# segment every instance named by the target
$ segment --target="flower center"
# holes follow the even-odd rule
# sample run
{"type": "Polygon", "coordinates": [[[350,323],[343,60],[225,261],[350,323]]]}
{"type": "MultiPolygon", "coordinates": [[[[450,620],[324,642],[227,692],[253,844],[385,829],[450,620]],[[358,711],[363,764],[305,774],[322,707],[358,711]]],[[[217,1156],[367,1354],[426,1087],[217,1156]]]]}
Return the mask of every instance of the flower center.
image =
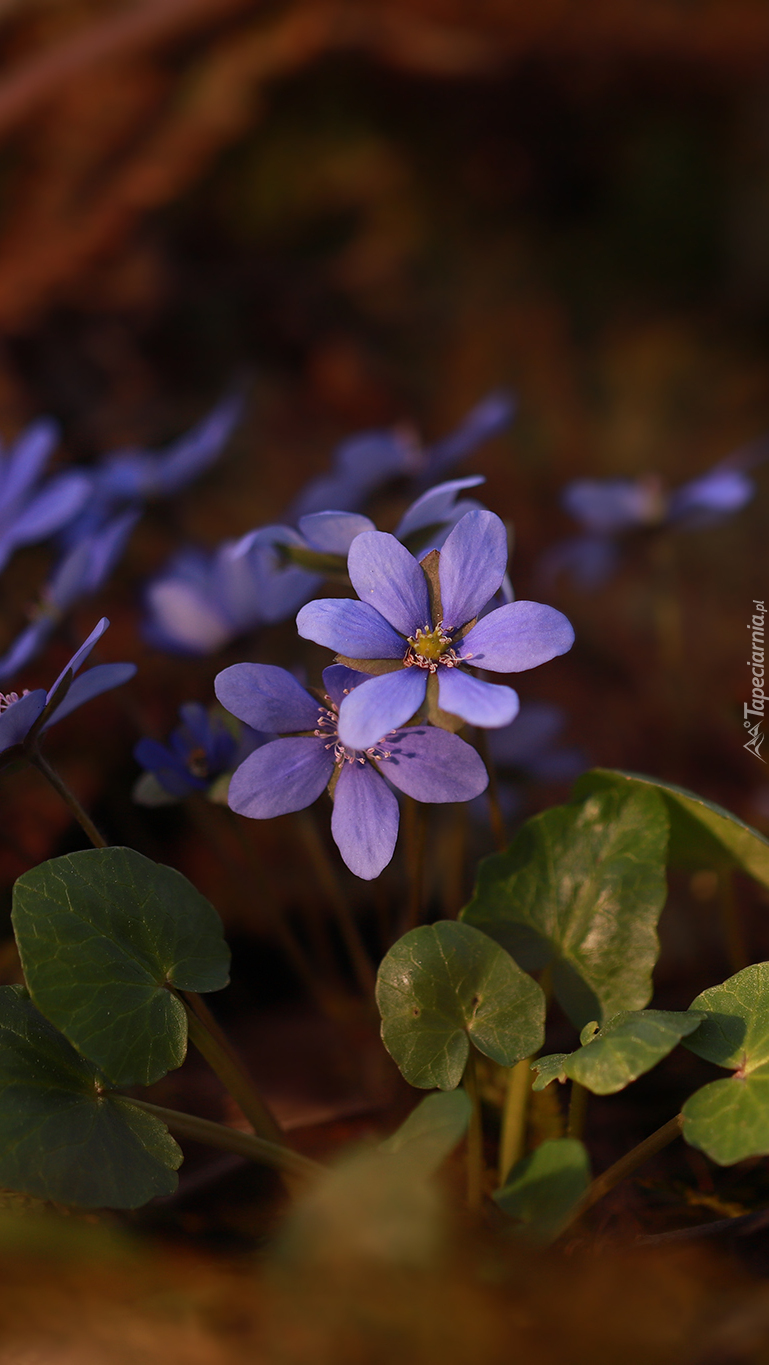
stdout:
{"type": "Polygon", "coordinates": [[[418,628],[413,636],[408,638],[408,647],[403,660],[404,667],[418,667],[435,674],[439,666],[456,667],[463,661],[451,646],[451,637],[444,629],[442,621],[432,628],[418,628]]]}
{"type": "MultiPolygon", "coordinates": [[[[7,694],[0,693],[0,713],[4,712],[9,707],[20,700],[20,696],[15,691],[7,694]]],[[[29,689],[24,689],[22,696],[28,695],[29,689]]]]}
{"type": "Polygon", "coordinates": [[[203,780],[209,776],[207,755],[204,748],[200,747],[192,750],[189,754],[187,761],[187,766],[189,771],[193,777],[203,780]]]}
{"type": "Polygon", "coordinates": [[[338,706],[326,695],[328,706],[319,708],[318,725],[313,735],[326,740],[325,749],[333,751],[335,763],[339,766],[345,762],[364,764],[367,757],[371,759],[384,759],[390,757],[390,751],[381,747],[382,741],[364,751],[350,749],[343,745],[338,736],[338,706]]]}

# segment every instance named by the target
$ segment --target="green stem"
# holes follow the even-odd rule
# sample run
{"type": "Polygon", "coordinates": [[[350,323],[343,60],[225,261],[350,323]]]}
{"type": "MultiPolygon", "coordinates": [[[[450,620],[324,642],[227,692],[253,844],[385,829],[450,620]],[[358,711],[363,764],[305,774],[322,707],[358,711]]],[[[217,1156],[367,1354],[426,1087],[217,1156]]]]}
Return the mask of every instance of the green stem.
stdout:
{"type": "Polygon", "coordinates": [[[484,1160],[482,1119],[474,1049],[471,1044],[463,1078],[464,1087],[471,1101],[472,1108],[467,1137],[467,1198],[468,1208],[476,1213],[481,1209],[483,1188],[484,1160]]]}
{"type": "Polygon", "coordinates": [[[683,1123],[683,1116],[679,1113],[626,1154],[593,1181],[585,1194],[572,1211],[567,1227],[569,1227],[591,1207],[646,1162],[661,1151],[681,1134],[683,1123]]]}
{"type": "Polygon", "coordinates": [[[92,843],[97,848],[107,848],[107,842],[99,832],[78,800],[37,748],[33,748],[28,755],[29,760],[48,781],[62,798],[92,843]]]}
{"type": "Polygon", "coordinates": [[[719,905],[728,958],[732,972],[736,973],[748,965],[750,961],[745,941],[744,925],[735,900],[733,874],[731,869],[723,869],[718,872],[719,892],[719,905]]]}
{"type": "Polygon", "coordinates": [[[301,832],[305,847],[315,870],[318,880],[334,909],[339,927],[359,985],[365,995],[370,996],[374,993],[376,975],[335,869],[328,856],[325,846],[312,817],[301,813],[294,818],[301,832]]]}
{"type": "Polygon", "coordinates": [[[491,756],[487,732],[482,729],[476,729],[478,750],[486,767],[489,781],[487,791],[490,823],[497,851],[504,852],[508,846],[508,840],[499,797],[499,789],[496,768],[491,756]]]}
{"type": "Polygon", "coordinates": [[[283,1144],[284,1138],[280,1128],[266,1104],[258,1093],[224,1035],[200,996],[192,992],[179,992],[179,996],[184,1006],[187,1018],[189,1037],[236,1102],[256,1134],[276,1144],[283,1144]]]}
{"type": "Polygon", "coordinates": [[[582,1139],[585,1126],[588,1090],[577,1082],[572,1080],[567,1125],[567,1135],[572,1138],[582,1139]]]}
{"type": "Polygon", "coordinates": [[[509,1071],[503,1111],[498,1162],[498,1175],[500,1187],[504,1185],[510,1170],[525,1155],[526,1123],[532,1076],[530,1066],[531,1058],[526,1058],[514,1065],[509,1071]]]}
{"type": "Polygon", "coordinates": [[[123,1101],[160,1119],[173,1132],[183,1137],[233,1152],[288,1174],[310,1177],[317,1177],[324,1169],[321,1165],[287,1147],[273,1143],[263,1138],[236,1130],[215,1122],[182,1112],[165,1108],[128,1096],[120,1096],[123,1101]]]}
{"type": "Polygon", "coordinates": [[[422,919],[424,890],[424,861],[426,838],[426,816],[423,806],[407,795],[405,802],[404,818],[404,847],[408,886],[406,908],[401,930],[402,934],[416,927],[422,919]]]}

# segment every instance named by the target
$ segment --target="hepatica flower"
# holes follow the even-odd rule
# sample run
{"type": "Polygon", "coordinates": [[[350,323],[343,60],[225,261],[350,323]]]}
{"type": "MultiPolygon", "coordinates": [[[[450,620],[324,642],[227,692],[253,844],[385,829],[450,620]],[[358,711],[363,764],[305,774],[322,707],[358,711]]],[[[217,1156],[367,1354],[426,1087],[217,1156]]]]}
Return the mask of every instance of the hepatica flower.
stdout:
{"type": "Polygon", "coordinates": [[[15,692],[0,695],[0,765],[24,753],[34,742],[39,734],[89,700],[123,683],[135,674],[136,666],[131,663],[110,663],[97,665],[78,677],[78,671],[110,624],[104,617],[65,666],[51,689],[26,690],[20,695],[15,692]]]}
{"type": "Polygon", "coordinates": [[[5,453],[0,443],[0,570],[4,567],[13,552],[20,546],[38,542],[59,531],[76,516],[88,498],[92,485],[91,478],[81,471],[68,471],[55,475],[46,482],[41,481],[58,436],[57,425],[45,419],[32,424],[24,430],[13,445],[5,453]]]}
{"type": "Polygon", "coordinates": [[[525,601],[510,603],[481,615],[504,581],[507,558],[507,541],[504,523],[494,514],[486,510],[468,512],[451,531],[441,551],[425,560],[424,568],[394,536],[378,532],[363,533],[354,540],[348,558],[348,573],[360,600],[324,599],[307,604],[297,615],[298,633],[336,651],[351,666],[373,674],[346,697],[340,706],[339,733],[342,743],[356,749],[366,749],[383,735],[409,721],[423,707],[428,689],[442,711],[476,726],[495,728],[509,724],[518,712],[518,696],[510,687],[491,684],[473,675],[471,668],[507,673],[533,668],[570,649],[575,635],[565,615],[546,605],[525,601]]]}
{"type": "Polygon", "coordinates": [[[216,707],[209,711],[197,701],[182,704],[179,710],[180,723],[172,732],[166,745],[149,738],[142,738],[134,748],[134,757],[146,771],[134,786],[134,799],[140,804],[152,806],[174,803],[196,793],[206,793],[218,799],[219,780],[241,764],[252,751],[272,737],[255,732],[249,726],[233,721],[228,724],[216,707]]]}
{"type": "Polygon", "coordinates": [[[456,735],[424,725],[397,729],[358,749],[341,741],[338,726],[340,707],[365,683],[364,676],[340,664],[324,669],[325,696],[321,702],[302,687],[291,674],[276,666],[245,663],[226,668],[215,680],[216,697],[233,714],[256,730],[277,732],[281,736],[253,752],[234,773],[229,787],[229,805],[234,811],[252,818],[268,818],[306,808],[328,787],[333,797],[332,835],[348,868],[365,881],[377,877],[391,859],[396,843],[399,820],[398,801],[388,782],[416,800],[431,803],[465,801],[479,794],[487,784],[487,773],[476,751],[456,735]]]}

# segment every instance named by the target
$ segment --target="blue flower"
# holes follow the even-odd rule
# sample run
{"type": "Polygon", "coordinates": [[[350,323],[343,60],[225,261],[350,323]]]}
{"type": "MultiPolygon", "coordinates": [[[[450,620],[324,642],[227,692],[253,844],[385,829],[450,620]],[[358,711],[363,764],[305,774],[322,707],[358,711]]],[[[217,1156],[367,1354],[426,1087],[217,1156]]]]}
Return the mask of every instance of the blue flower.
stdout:
{"type": "Polygon", "coordinates": [[[134,748],[134,758],[146,770],[135,786],[134,799],[141,804],[154,806],[180,800],[195,793],[212,793],[212,786],[219,795],[218,779],[240,765],[249,754],[271,737],[259,733],[244,725],[228,724],[215,708],[209,711],[198,702],[188,702],[179,708],[180,724],[171,732],[167,746],[148,738],[141,739],[134,748]]]}
{"type": "Polygon", "coordinates": [[[0,695],[0,755],[4,763],[24,753],[41,733],[89,700],[125,682],[135,674],[136,666],[131,663],[113,663],[97,665],[78,677],[77,673],[109,625],[109,620],[103,618],[69,661],[49,691],[42,689],[26,690],[20,695],[15,692],[0,695]]]}
{"type": "Polygon", "coordinates": [[[379,673],[355,689],[341,704],[339,727],[343,744],[364,750],[382,735],[410,720],[424,704],[429,679],[441,710],[472,724],[494,728],[509,724],[518,711],[518,698],[512,688],[490,684],[470,674],[466,665],[507,674],[535,667],[570,649],[575,634],[566,618],[551,607],[532,602],[514,602],[480,615],[503,583],[507,559],[507,538],[503,522],[486,510],[469,512],[455,525],[438,556],[438,570],[431,583],[422,566],[393,535],[367,531],[353,541],[348,560],[349,577],[361,600],[323,599],[310,603],[299,612],[297,623],[300,635],[332,649],[353,666],[379,673]]]}
{"type": "Polygon", "coordinates": [[[332,665],[322,673],[326,695],[321,703],[284,670],[274,666],[244,663],[225,669],[215,680],[216,695],[225,708],[252,727],[284,736],[260,747],[237,770],[230,781],[229,804],[234,811],[252,818],[267,818],[306,808],[328,787],[333,797],[332,835],[346,864],[355,875],[366,880],[377,877],[390,860],[395,849],[399,820],[398,801],[384,777],[401,791],[422,802],[437,803],[469,800],[485,789],[487,773],[476,751],[454,734],[426,726],[399,729],[358,750],[342,743],[338,731],[339,708],[365,683],[364,676],[342,665],[332,665]]]}
{"type": "Polygon", "coordinates": [[[60,530],[76,516],[92,492],[92,480],[83,472],[74,470],[55,475],[43,484],[43,474],[57,440],[58,430],[54,423],[43,419],[26,428],[6,454],[0,449],[0,570],[4,567],[13,552],[21,546],[38,542],[60,530]]]}
{"type": "Polygon", "coordinates": [[[140,515],[137,510],[130,510],[113,518],[99,529],[83,537],[62,559],[48,582],[42,589],[41,598],[30,623],[19,635],[0,660],[0,680],[11,676],[30,662],[39,654],[64,617],[82,598],[94,594],[104,586],[140,515]]]}
{"type": "Polygon", "coordinates": [[[119,450],[108,454],[95,474],[97,492],[112,502],[141,500],[175,495],[213,464],[219,457],[243,413],[244,402],[240,395],[231,395],[222,401],[198,424],[162,451],[156,452],[133,449],[119,450]]]}

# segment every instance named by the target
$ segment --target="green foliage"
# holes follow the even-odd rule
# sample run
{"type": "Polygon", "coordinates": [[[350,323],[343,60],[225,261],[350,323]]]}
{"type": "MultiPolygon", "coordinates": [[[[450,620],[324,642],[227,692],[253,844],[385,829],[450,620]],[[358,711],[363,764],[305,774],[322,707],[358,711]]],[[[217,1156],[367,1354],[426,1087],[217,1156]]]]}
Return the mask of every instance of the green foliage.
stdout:
{"type": "Polygon", "coordinates": [[[465,1134],[469,1123],[472,1105],[465,1089],[459,1088],[452,1091],[432,1093],[421,1100],[397,1131],[380,1145],[380,1152],[394,1156],[402,1155],[421,1168],[426,1177],[436,1171],[465,1134]]]}
{"type": "Polygon", "coordinates": [[[176,1172],[183,1155],[163,1124],[106,1089],[103,1075],[79,1054],[37,1010],[20,986],[0,986],[0,1185],[35,1197],[85,1207],[135,1208],[157,1195],[170,1194],[177,1186],[176,1172]]]}
{"type": "Polygon", "coordinates": [[[624,1088],[642,1074],[651,1069],[671,1051],[683,1037],[694,1032],[703,1016],[695,1012],[645,1011],[620,1011],[595,1033],[582,1039],[582,1047],[569,1054],[557,1054],[535,1060],[531,1067],[539,1073],[531,1088],[543,1090],[552,1080],[570,1078],[596,1094],[612,1094],[624,1088]]]}
{"type": "Polygon", "coordinates": [[[36,1006],[84,1056],[95,1062],[114,1085],[151,1084],[184,1060],[187,1034],[184,1006],[168,987],[198,991],[218,990],[228,983],[229,954],[216,911],[183,875],[124,847],[82,851],[48,861],[24,874],[15,884],[12,919],[28,989],[36,1006]]]}
{"type": "Polygon", "coordinates": [[[567,1014],[578,1029],[591,1019],[609,1017],[622,1009],[642,1009],[652,993],[651,975],[659,950],[656,926],[666,897],[665,868],[668,823],[663,802],[654,790],[620,791],[609,789],[546,811],[525,823],[507,851],[482,861],[473,899],[462,913],[463,921],[484,931],[509,951],[523,968],[532,971],[552,965],[553,991],[567,1014]]]}
{"type": "Polygon", "coordinates": [[[587,1151],[580,1141],[569,1137],[545,1141],[528,1156],[514,1166],[504,1187],[495,1193],[494,1199],[506,1215],[519,1221],[518,1233],[528,1240],[541,1244],[554,1240],[565,1226],[574,1208],[590,1184],[590,1169],[587,1151]]]}
{"type": "Polygon", "coordinates": [[[581,776],[574,789],[575,796],[606,790],[623,792],[656,790],[664,800],[670,820],[669,866],[693,869],[712,867],[718,869],[739,869],[769,888],[769,840],[727,810],[686,789],[640,775],[613,770],[597,769],[581,776]]]}
{"type": "Polygon", "coordinates": [[[704,1059],[734,1071],[733,1077],[710,1083],[691,1096],[682,1109],[684,1120],[683,1135],[690,1144],[703,1150],[719,1164],[728,1165],[751,1156],[769,1154],[769,962],[747,967],[720,985],[707,990],[695,999],[691,1008],[704,1014],[704,1019],[684,1045],[704,1059]]]}
{"type": "Polygon", "coordinates": [[[481,1053],[508,1067],[539,1049],[543,1041],[545,1004],[542,991],[495,942],[473,927],[448,920],[411,930],[392,947],[380,965],[377,983],[377,1001],[382,1019],[382,1039],[407,1080],[416,1087],[450,1090],[460,1083],[472,1042],[481,1053]]]}

